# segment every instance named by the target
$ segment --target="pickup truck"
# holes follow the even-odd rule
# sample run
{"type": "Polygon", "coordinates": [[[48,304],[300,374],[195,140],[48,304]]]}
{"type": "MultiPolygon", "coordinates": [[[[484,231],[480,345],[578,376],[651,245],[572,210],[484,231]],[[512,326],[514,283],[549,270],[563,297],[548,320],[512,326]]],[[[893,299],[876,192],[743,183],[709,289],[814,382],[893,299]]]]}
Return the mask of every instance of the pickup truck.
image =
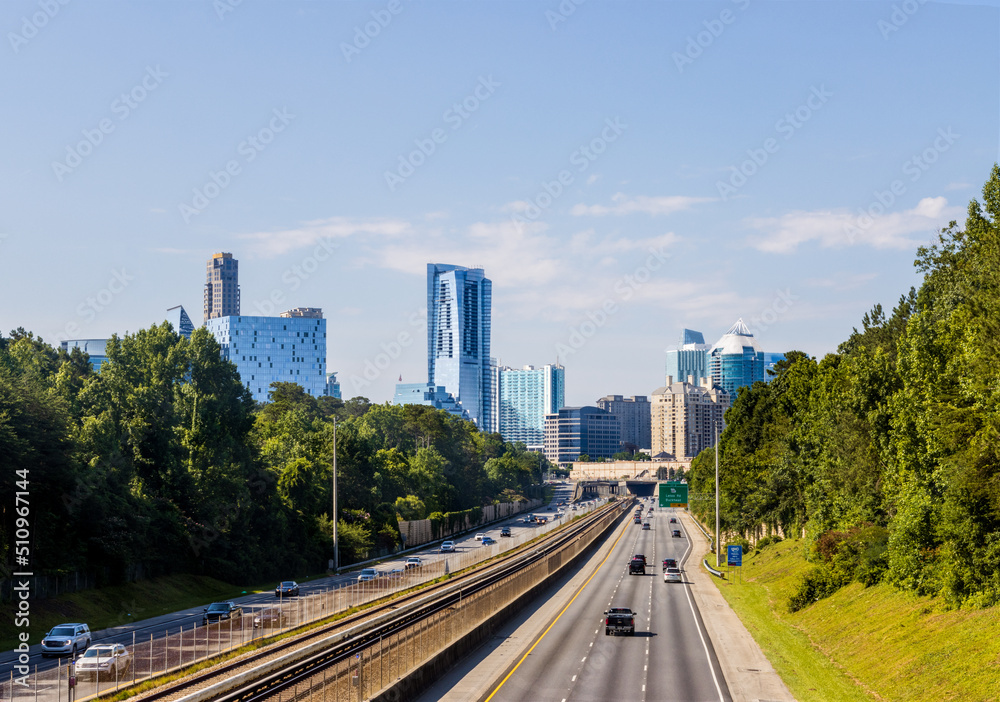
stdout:
{"type": "Polygon", "coordinates": [[[633,637],[635,630],[635,613],[628,608],[612,608],[605,612],[605,635],[610,635],[627,634],[633,637]]]}
{"type": "Polygon", "coordinates": [[[629,564],[629,574],[640,574],[645,575],[645,569],[646,565],[644,560],[639,558],[633,558],[629,564]]]}

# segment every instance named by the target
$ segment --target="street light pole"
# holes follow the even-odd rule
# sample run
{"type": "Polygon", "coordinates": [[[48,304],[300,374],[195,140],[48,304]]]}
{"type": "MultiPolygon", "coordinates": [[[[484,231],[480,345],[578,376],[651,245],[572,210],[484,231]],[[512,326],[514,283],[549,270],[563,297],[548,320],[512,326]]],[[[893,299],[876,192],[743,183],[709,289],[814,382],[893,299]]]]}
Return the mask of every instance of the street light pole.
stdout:
{"type": "Polygon", "coordinates": [[[336,441],[336,415],[333,418],[333,457],[332,480],[332,528],[334,555],[334,567],[335,573],[339,573],[339,559],[338,536],[337,513],[337,464],[336,441]]]}
{"type": "Polygon", "coordinates": [[[719,455],[718,432],[718,424],[716,423],[714,428],[715,438],[715,540],[716,562],[716,568],[720,568],[720,554],[719,535],[720,529],[719,506],[719,455]]]}

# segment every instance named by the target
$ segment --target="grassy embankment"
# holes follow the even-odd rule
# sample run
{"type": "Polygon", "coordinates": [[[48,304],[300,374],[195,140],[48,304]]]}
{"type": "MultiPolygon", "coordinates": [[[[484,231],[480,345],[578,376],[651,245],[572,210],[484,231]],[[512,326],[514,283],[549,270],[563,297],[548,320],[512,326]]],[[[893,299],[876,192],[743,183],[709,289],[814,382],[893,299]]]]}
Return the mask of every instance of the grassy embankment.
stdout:
{"type": "Polygon", "coordinates": [[[738,615],[799,702],[830,702],[844,700],[898,700],[908,702],[950,700],[1000,700],[1000,606],[984,610],[947,610],[940,599],[904,593],[884,584],[869,588],[855,583],[793,614],[787,610],[788,599],[797,589],[802,576],[811,567],[803,556],[804,542],[792,539],[745,556],[741,576],[728,572],[726,580],[712,579],[738,615]]]}

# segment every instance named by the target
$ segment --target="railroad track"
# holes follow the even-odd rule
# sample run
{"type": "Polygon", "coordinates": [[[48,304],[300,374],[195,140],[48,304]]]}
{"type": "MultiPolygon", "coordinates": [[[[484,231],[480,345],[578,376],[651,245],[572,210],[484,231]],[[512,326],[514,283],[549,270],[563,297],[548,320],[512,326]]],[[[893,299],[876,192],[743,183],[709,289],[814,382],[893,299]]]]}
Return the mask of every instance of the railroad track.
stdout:
{"type": "Polygon", "coordinates": [[[218,700],[226,702],[249,702],[264,699],[322,670],[351,658],[381,638],[390,636],[434,614],[536,562],[579,536],[612,510],[622,512],[623,502],[608,504],[579,520],[533,544],[528,544],[504,555],[485,566],[393,599],[282,642],[278,642],[251,654],[184,678],[176,684],[162,686],[142,695],[142,702],[164,700],[218,700]]]}

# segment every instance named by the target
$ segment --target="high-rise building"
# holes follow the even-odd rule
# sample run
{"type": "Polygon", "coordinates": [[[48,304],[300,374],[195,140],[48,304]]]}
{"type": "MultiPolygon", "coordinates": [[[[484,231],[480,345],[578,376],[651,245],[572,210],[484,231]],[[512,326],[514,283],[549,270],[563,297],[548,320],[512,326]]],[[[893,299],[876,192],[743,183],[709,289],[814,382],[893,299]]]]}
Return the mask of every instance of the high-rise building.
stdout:
{"type": "Polygon", "coordinates": [[[207,275],[204,293],[204,321],[229,316],[240,316],[240,290],[238,282],[238,261],[234,259],[231,253],[217,253],[207,262],[207,275]]]}
{"type": "Polygon", "coordinates": [[[327,374],[326,388],[324,394],[327,396],[333,397],[337,399],[342,399],[340,383],[338,382],[336,372],[332,372],[327,374]]]}
{"type": "Polygon", "coordinates": [[[68,353],[74,348],[78,348],[83,352],[88,354],[90,363],[94,371],[99,371],[103,363],[107,362],[106,349],[106,345],[109,339],[72,339],[60,341],[60,348],[68,353]]]}
{"type": "Polygon", "coordinates": [[[676,460],[684,460],[693,458],[704,449],[713,446],[716,427],[721,435],[723,428],[723,417],[731,402],[731,396],[706,379],[700,386],[681,381],[677,382],[668,376],[666,385],[654,391],[651,397],[651,422],[653,459],[666,458],[676,460]]]}
{"type": "Polygon", "coordinates": [[[449,413],[466,420],[471,419],[460,403],[441,386],[435,386],[430,383],[397,383],[395,387],[395,394],[393,400],[393,405],[426,405],[449,413]]]}
{"type": "Polygon", "coordinates": [[[548,364],[540,368],[528,365],[520,369],[504,367],[498,369],[497,391],[499,420],[499,431],[505,442],[522,442],[531,450],[540,450],[544,447],[545,416],[556,413],[564,406],[565,370],[561,365],[548,364]]]}
{"type": "Polygon", "coordinates": [[[621,425],[621,440],[623,448],[628,448],[633,451],[651,448],[651,409],[649,399],[645,396],[634,396],[627,399],[621,395],[609,395],[597,400],[597,406],[619,417],[621,425]]]}
{"type": "Polygon", "coordinates": [[[680,342],[676,348],[668,349],[666,353],[666,374],[678,380],[697,383],[703,378],[709,377],[708,362],[708,353],[712,347],[704,342],[704,335],[700,332],[684,328],[680,342]]]}
{"type": "Polygon", "coordinates": [[[732,397],[736,397],[738,388],[751,385],[755,382],[765,380],[764,371],[764,354],[753,335],[740,318],[712,348],[708,355],[709,371],[713,384],[719,386],[732,397]]]}
{"type": "Polygon", "coordinates": [[[774,376],[770,375],[767,371],[773,371],[778,362],[785,359],[785,354],[776,352],[764,352],[764,378],[765,382],[770,382],[774,376]]]}
{"type": "Polygon", "coordinates": [[[445,388],[464,409],[481,430],[491,432],[497,429],[491,425],[492,385],[490,364],[491,313],[492,283],[485,276],[483,269],[431,263],[427,265],[428,353],[428,385],[445,388]]]}
{"type": "Polygon", "coordinates": [[[221,346],[221,355],[235,364],[241,379],[257,402],[268,402],[271,382],[288,382],[300,384],[310,395],[318,397],[327,392],[326,363],[326,320],[319,317],[292,316],[289,312],[279,317],[245,316],[224,316],[208,320],[205,326],[215,337],[221,346]]]}
{"type": "Polygon", "coordinates": [[[598,458],[610,458],[621,449],[621,431],[619,417],[592,405],[583,407],[563,407],[556,413],[547,415],[545,419],[544,454],[549,461],[562,464],[578,460],[579,456],[585,454],[592,460],[598,458]]]}
{"type": "Polygon", "coordinates": [[[194,330],[194,326],[192,321],[183,306],[179,305],[167,310],[167,314],[166,321],[170,322],[175,332],[189,340],[194,330]]]}

